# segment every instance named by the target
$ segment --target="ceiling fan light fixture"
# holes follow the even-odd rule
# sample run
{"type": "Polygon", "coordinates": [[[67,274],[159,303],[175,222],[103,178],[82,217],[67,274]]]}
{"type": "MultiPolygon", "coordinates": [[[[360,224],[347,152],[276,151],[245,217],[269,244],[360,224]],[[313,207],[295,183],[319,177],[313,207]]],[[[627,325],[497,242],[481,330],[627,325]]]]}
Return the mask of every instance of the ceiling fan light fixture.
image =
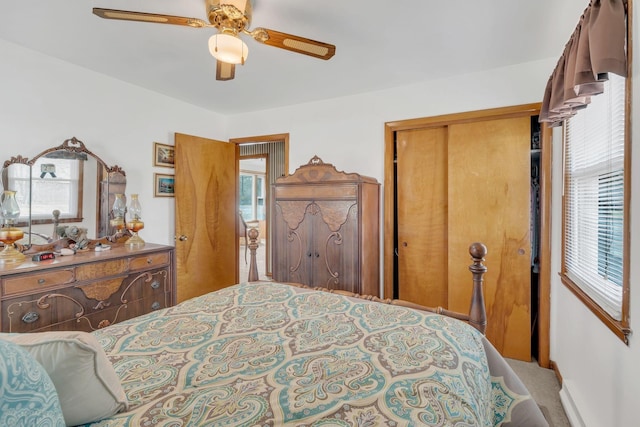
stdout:
{"type": "Polygon", "coordinates": [[[208,44],[211,55],[219,61],[231,64],[244,64],[245,61],[248,55],[248,46],[239,38],[230,34],[218,33],[210,37],[208,44]]]}

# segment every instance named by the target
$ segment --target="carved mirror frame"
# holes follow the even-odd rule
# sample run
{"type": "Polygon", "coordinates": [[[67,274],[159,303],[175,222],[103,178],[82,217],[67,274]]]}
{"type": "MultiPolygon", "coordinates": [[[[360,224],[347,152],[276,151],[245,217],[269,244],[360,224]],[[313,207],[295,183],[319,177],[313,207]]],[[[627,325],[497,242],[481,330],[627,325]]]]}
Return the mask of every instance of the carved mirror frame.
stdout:
{"type": "MultiPolygon", "coordinates": [[[[109,221],[112,217],[111,208],[115,199],[115,193],[124,193],[126,185],[126,173],[119,165],[109,166],[98,156],[86,148],[85,144],[74,136],[64,141],[61,145],[47,149],[30,159],[21,155],[15,156],[4,162],[2,172],[3,188],[7,183],[7,168],[14,164],[22,164],[32,168],[38,159],[56,151],[63,151],[87,155],[95,159],[102,168],[102,178],[98,177],[99,181],[98,198],[99,196],[97,216],[96,239],[89,239],[89,248],[94,247],[99,243],[119,243],[125,240],[131,234],[125,229],[118,231],[110,232],[109,221]],[[111,191],[111,184],[115,187],[117,191],[111,191]]],[[[28,231],[25,235],[28,236],[27,244],[15,244],[24,253],[33,253],[50,250],[56,250],[65,247],[74,242],[68,238],[57,238],[53,236],[55,240],[45,244],[33,244],[31,239],[32,235],[32,195],[30,190],[29,198],[28,231]]],[[[32,174],[29,180],[32,188],[32,174]]],[[[54,218],[54,231],[57,224],[54,218]]]]}

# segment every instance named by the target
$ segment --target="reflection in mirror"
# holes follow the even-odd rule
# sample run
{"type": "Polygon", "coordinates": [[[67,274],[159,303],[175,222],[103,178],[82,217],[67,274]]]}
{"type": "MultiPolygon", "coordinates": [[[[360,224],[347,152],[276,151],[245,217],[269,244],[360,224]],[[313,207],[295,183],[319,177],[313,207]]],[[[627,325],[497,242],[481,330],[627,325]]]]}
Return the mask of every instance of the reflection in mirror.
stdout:
{"type": "MultiPolygon", "coordinates": [[[[28,226],[30,214],[29,210],[30,202],[30,187],[31,167],[25,163],[9,161],[5,163],[2,173],[2,191],[16,191],[15,198],[20,209],[20,215],[15,225],[18,226],[28,226]]],[[[20,158],[12,158],[12,160],[28,160],[20,158]]]]}
{"type": "Polygon", "coordinates": [[[79,153],[63,151],[53,151],[35,161],[32,166],[32,192],[31,215],[32,232],[40,234],[48,234],[55,237],[57,231],[50,226],[54,221],[54,211],[58,211],[58,223],[77,223],[88,230],[91,236],[98,236],[96,224],[96,186],[88,177],[97,176],[97,170],[100,166],[95,158],[89,156],[85,153],[79,153]]]}
{"type": "Polygon", "coordinates": [[[116,199],[116,194],[125,194],[126,180],[124,172],[120,170],[109,171],[104,168],[99,178],[100,186],[100,202],[98,207],[99,211],[98,232],[97,236],[112,236],[122,232],[122,228],[115,227],[111,220],[114,219],[113,207],[116,199]]]}
{"type": "MultiPolygon", "coordinates": [[[[19,216],[12,221],[13,227],[18,228],[23,233],[21,237],[15,240],[17,243],[28,243],[30,235],[28,231],[30,212],[30,174],[31,168],[27,163],[27,159],[20,156],[16,156],[5,162],[2,171],[2,194],[7,191],[15,192],[14,199],[19,210],[19,216]]],[[[0,208],[0,219],[2,227],[6,233],[10,226],[7,222],[0,208]]],[[[8,244],[3,240],[5,246],[8,244]]]]}

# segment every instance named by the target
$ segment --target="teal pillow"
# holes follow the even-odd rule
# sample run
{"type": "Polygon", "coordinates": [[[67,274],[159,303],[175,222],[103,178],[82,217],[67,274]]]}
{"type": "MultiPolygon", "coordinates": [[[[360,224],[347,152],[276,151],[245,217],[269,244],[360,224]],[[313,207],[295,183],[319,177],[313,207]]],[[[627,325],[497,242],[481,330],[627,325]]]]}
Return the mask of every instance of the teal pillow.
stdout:
{"type": "Polygon", "coordinates": [[[41,426],[64,427],[65,423],[63,415],[56,390],[50,378],[42,366],[25,350],[18,345],[0,339],[0,426],[41,426]]]}

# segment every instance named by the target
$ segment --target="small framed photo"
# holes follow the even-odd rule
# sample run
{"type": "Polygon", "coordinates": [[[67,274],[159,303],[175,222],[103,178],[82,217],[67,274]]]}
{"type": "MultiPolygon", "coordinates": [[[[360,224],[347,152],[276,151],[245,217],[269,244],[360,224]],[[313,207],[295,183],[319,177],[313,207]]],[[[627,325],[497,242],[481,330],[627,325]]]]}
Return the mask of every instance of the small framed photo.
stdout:
{"type": "Polygon", "coordinates": [[[154,166],[167,167],[175,168],[175,146],[154,142],[154,166]]]}
{"type": "Polygon", "coordinates": [[[174,175],[170,174],[166,174],[154,173],[154,197],[174,197],[174,175]]]}

